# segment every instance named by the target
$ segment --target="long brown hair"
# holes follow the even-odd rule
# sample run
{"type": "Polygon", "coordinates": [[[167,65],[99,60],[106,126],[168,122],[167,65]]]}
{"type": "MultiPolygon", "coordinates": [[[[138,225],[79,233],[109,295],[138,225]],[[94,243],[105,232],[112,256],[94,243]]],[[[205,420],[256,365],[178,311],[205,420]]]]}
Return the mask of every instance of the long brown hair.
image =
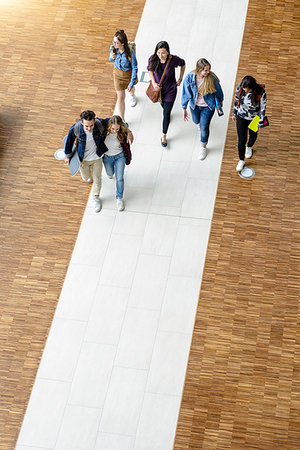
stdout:
{"type": "Polygon", "coordinates": [[[264,91],[264,87],[262,85],[258,84],[255,78],[249,75],[246,75],[242,80],[240,85],[239,96],[239,100],[240,100],[244,97],[246,93],[245,92],[242,88],[246,88],[251,89],[251,93],[250,100],[252,105],[255,106],[259,101],[264,91]]]}
{"type": "MultiPolygon", "coordinates": [[[[203,96],[209,93],[211,94],[215,92],[216,90],[214,82],[214,78],[218,80],[219,81],[218,77],[211,71],[210,71],[209,75],[203,78],[203,83],[200,89],[200,92],[203,96]]],[[[211,69],[211,64],[204,58],[202,58],[197,61],[196,66],[196,67],[193,71],[196,75],[202,71],[207,65],[211,69]]]]}
{"type": "Polygon", "coordinates": [[[117,134],[117,138],[119,142],[123,142],[126,137],[127,139],[128,130],[125,125],[121,117],[117,115],[114,115],[109,119],[106,134],[107,137],[110,133],[111,135],[111,127],[114,125],[118,125],[121,127],[120,128],[117,134]]]}
{"type": "Polygon", "coordinates": [[[119,30],[115,33],[114,37],[118,39],[124,46],[124,50],[128,59],[131,59],[131,51],[128,44],[128,40],[126,35],[124,31],[125,30],[119,30]]]}

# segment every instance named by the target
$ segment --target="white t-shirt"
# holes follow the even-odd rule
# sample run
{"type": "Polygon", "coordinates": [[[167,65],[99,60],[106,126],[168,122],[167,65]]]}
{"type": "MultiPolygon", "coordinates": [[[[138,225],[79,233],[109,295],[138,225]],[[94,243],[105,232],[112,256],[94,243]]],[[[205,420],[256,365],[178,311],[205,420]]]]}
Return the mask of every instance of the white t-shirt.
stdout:
{"type": "Polygon", "coordinates": [[[83,160],[86,161],[91,161],[96,160],[100,158],[96,153],[97,148],[93,137],[93,132],[88,132],[88,131],[84,129],[84,131],[86,135],[86,146],[83,160]]]}
{"type": "Polygon", "coordinates": [[[199,106],[205,107],[208,106],[205,101],[203,96],[200,92],[203,83],[203,79],[196,77],[198,93],[197,102],[196,100],[196,105],[199,106]]]}
{"type": "Polygon", "coordinates": [[[110,133],[105,139],[105,144],[108,149],[108,151],[104,154],[110,156],[114,156],[122,152],[123,150],[120,143],[117,138],[117,133],[110,133]]]}

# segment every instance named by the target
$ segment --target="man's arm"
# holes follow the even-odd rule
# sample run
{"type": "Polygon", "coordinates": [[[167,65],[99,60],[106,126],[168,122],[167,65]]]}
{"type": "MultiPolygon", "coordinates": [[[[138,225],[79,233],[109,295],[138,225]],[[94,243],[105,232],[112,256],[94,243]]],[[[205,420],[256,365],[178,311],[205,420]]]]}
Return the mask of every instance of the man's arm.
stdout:
{"type": "Polygon", "coordinates": [[[66,157],[64,161],[68,164],[69,163],[72,152],[74,142],[76,137],[74,131],[75,123],[70,129],[68,134],[65,146],[65,149],[64,149],[66,157]]]}

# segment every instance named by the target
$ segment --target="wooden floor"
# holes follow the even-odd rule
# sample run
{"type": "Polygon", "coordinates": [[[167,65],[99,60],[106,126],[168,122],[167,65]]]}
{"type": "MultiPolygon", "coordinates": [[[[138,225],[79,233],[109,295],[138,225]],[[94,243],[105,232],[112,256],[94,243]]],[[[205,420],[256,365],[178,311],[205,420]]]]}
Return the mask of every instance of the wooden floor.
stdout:
{"type": "Polygon", "coordinates": [[[90,187],[82,182],[79,177],[71,178],[63,162],[56,161],[53,156],[55,150],[61,146],[63,137],[83,109],[92,109],[103,118],[112,115],[115,103],[115,96],[112,84],[112,65],[108,61],[108,50],[116,29],[124,27],[130,40],[134,39],[144,5],[144,0],[114,3],[105,0],[67,1],[15,0],[0,3],[1,28],[0,37],[1,80],[0,85],[0,175],[1,183],[0,206],[1,236],[0,264],[1,272],[0,375],[0,449],[9,450],[14,448],[62,286],[87,200],[90,187]]]}
{"type": "MultiPolygon", "coordinates": [[[[254,181],[242,181],[234,171],[237,160],[236,135],[233,124],[229,127],[214,217],[175,445],[176,449],[229,448],[300,449],[299,392],[299,303],[300,285],[299,186],[298,182],[300,123],[299,111],[300,77],[299,59],[300,5],[296,0],[250,0],[238,75],[238,79],[250,73],[266,84],[271,128],[261,131],[251,165],[257,171],[254,181]]],[[[1,233],[0,266],[1,270],[0,377],[0,449],[7,450],[14,448],[85,207],[89,189],[79,178],[71,179],[64,164],[53,159],[53,153],[81,110],[89,107],[104,117],[112,113],[115,100],[112,88],[111,65],[107,60],[107,47],[116,29],[125,28],[130,39],[134,38],[145,0],[133,0],[116,4],[103,0],[61,2],[57,0],[49,2],[21,0],[0,4],[1,23],[0,42],[1,72],[0,95],[0,201],[1,233]]]]}
{"type": "Polygon", "coordinates": [[[174,449],[285,449],[294,450],[300,448],[300,354],[299,349],[300,248],[300,189],[299,182],[300,110],[299,104],[300,92],[300,3],[296,1],[250,0],[237,78],[250,74],[265,84],[268,96],[267,112],[272,126],[260,131],[253,158],[248,164],[256,170],[255,179],[243,182],[235,172],[237,160],[236,132],[233,123],[229,127],[197,314],[174,449]]]}

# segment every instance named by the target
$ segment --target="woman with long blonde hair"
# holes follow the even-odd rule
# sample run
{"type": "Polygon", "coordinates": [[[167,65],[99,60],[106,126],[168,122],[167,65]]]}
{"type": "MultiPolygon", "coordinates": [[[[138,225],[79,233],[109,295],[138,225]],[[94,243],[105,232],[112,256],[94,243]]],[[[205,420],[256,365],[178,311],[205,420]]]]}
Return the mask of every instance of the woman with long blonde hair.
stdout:
{"type": "MultiPolygon", "coordinates": [[[[108,121],[104,142],[108,150],[103,156],[103,163],[107,174],[109,178],[113,178],[114,174],[116,178],[116,194],[117,208],[120,212],[124,210],[124,203],[123,199],[124,187],[124,178],[125,164],[128,165],[131,160],[131,154],[128,136],[130,132],[124,123],[121,117],[117,115],[113,115],[108,121]]],[[[133,139],[132,134],[130,139],[133,139]]]]}
{"type": "Polygon", "coordinates": [[[187,108],[188,102],[190,105],[190,109],[193,122],[199,126],[200,130],[200,148],[199,159],[204,160],[207,155],[207,151],[206,147],[209,136],[209,126],[214,113],[217,101],[222,107],[223,101],[223,92],[218,78],[211,70],[211,64],[204,58],[202,58],[197,61],[195,69],[186,76],[183,84],[182,97],[181,104],[182,102],[183,116],[186,122],[189,118],[187,108]]]}

